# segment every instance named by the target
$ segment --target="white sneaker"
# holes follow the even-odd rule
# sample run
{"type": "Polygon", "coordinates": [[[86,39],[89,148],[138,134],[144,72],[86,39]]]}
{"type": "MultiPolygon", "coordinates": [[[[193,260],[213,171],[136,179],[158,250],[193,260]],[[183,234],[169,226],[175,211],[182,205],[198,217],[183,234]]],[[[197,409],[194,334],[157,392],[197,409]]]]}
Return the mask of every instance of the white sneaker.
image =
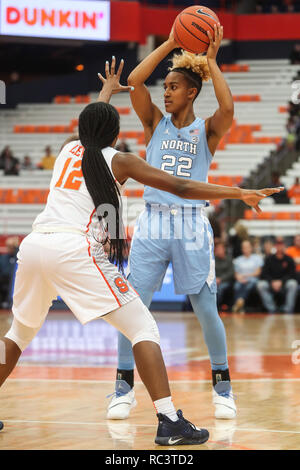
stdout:
{"type": "Polygon", "coordinates": [[[211,433],[211,441],[215,441],[229,445],[232,445],[233,442],[236,429],[237,429],[235,420],[215,420],[213,429],[211,433]]]}
{"type": "Polygon", "coordinates": [[[107,421],[107,427],[110,435],[113,440],[115,445],[119,444],[124,443],[132,448],[134,444],[137,430],[135,425],[133,425],[128,422],[111,421],[107,421]]]}
{"type": "Polygon", "coordinates": [[[135,398],[135,394],[132,388],[128,393],[124,394],[120,394],[119,392],[115,392],[108,406],[107,413],[107,419],[126,419],[129,417],[130,411],[133,408],[138,404],[135,398]]]}
{"type": "Polygon", "coordinates": [[[213,389],[213,403],[215,407],[215,418],[220,419],[233,419],[236,417],[237,411],[235,403],[235,398],[232,392],[231,386],[229,381],[222,381],[217,383],[213,389]]]}

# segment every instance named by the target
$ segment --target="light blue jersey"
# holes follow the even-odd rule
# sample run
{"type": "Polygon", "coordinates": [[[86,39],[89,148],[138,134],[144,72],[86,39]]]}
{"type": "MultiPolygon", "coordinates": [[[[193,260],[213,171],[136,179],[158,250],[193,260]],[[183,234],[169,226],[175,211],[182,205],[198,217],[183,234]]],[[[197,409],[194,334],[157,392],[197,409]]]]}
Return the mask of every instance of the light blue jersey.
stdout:
{"type": "MultiPolygon", "coordinates": [[[[165,171],[175,176],[187,179],[193,179],[202,182],[207,182],[208,171],[212,160],[212,156],[209,150],[206,137],[205,122],[203,119],[197,118],[189,126],[179,129],[175,127],[171,120],[171,116],[164,116],[157,126],[147,147],[147,161],[150,165],[165,171]]],[[[205,201],[184,199],[172,194],[145,185],[144,198],[148,204],[161,204],[182,206],[185,205],[196,205],[200,204],[205,205],[205,201]]]]}
{"type": "MultiPolygon", "coordinates": [[[[129,270],[131,274],[131,280],[137,291],[149,290],[150,297],[155,290],[160,289],[166,269],[170,261],[173,267],[175,290],[176,294],[198,294],[206,282],[212,292],[216,292],[213,240],[212,230],[204,211],[205,201],[183,199],[172,194],[146,186],[144,196],[146,204],[145,210],[140,216],[136,225],[132,241],[129,262],[129,270]]],[[[198,118],[189,126],[179,129],[174,126],[169,116],[162,118],[157,127],[147,148],[147,162],[156,167],[180,177],[206,182],[212,156],[208,148],[205,129],[205,121],[198,118]]]]}

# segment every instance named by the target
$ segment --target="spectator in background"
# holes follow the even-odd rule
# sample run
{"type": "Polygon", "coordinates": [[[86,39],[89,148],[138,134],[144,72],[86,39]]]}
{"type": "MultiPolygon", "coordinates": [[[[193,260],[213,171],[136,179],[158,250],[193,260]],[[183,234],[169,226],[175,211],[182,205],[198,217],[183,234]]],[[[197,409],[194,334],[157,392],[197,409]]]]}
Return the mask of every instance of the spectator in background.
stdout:
{"type": "Polygon", "coordinates": [[[12,151],[11,150],[9,146],[5,146],[2,151],[0,155],[0,169],[4,169],[4,162],[7,157],[13,157],[12,151]]]}
{"type": "Polygon", "coordinates": [[[116,150],[117,150],[121,152],[131,152],[130,148],[127,143],[125,139],[121,139],[117,146],[116,145],[116,150]]]}
{"type": "Polygon", "coordinates": [[[299,179],[300,178],[296,177],[293,185],[288,191],[288,195],[290,199],[295,199],[297,204],[300,203],[300,187],[299,179]],[[299,202],[296,201],[298,201],[299,199],[299,202]]]}
{"type": "Polygon", "coordinates": [[[263,304],[269,313],[275,313],[277,309],[275,301],[275,297],[280,298],[284,298],[284,305],[278,309],[285,313],[292,313],[294,312],[298,286],[296,279],[295,264],[293,259],[285,254],[285,245],[283,237],[277,237],[275,244],[276,248],[276,254],[268,256],[265,260],[261,275],[261,279],[257,284],[257,289],[262,299],[263,304]]]}
{"type": "Polygon", "coordinates": [[[11,294],[12,284],[14,277],[16,265],[18,248],[19,246],[19,237],[9,237],[6,241],[6,253],[1,255],[0,256],[0,306],[3,308],[9,308],[11,304],[11,300],[10,296],[11,294]]]}
{"type": "Polygon", "coordinates": [[[222,305],[225,293],[228,291],[232,283],[234,276],[234,272],[232,258],[226,252],[225,244],[220,241],[215,244],[215,267],[216,271],[217,293],[217,301],[218,309],[222,305]]]}
{"type": "Polygon", "coordinates": [[[3,150],[0,155],[0,169],[4,170],[4,175],[18,175],[19,173],[19,160],[13,156],[13,154],[9,146],[5,146],[3,150]]]}
{"type": "Polygon", "coordinates": [[[274,244],[271,239],[268,239],[264,241],[263,246],[263,257],[265,258],[273,254],[275,254],[276,250],[276,249],[274,246],[274,244]]]}
{"type": "Polygon", "coordinates": [[[21,164],[21,169],[24,170],[33,170],[35,167],[31,160],[30,156],[26,155],[26,157],[25,155],[21,164]]]}
{"type": "Polygon", "coordinates": [[[249,237],[247,229],[241,222],[237,222],[234,226],[230,231],[229,233],[230,233],[229,241],[231,248],[232,257],[235,258],[241,255],[242,254],[241,247],[242,242],[249,239],[249,237]]]}
{"type": "MultiPolygon", "coordinates": [[[[284,190],[279,193],[275,194],[271,196],[276,204],[288,204],[290,203],[286,188],[284,190]]],[[[280,176],[278,172],[272,172],[271,178],[271,182],[270,187],[284,187],[283,183],[280,180],[280,176]]]]}
{"type": "Polygon", "coordinates": [[[45,154],[44,156],[39,163],[38,166],[41,169],[48,170],[52,170],[54,166],[56,158],[51,152],[51,148],[50,146],[46,146],[45,150],[45,154]]]}
{"type": "Polygon", "coordinates": [[[244,308],[248,297],[253,288],[256,286],[258,279],[261,273],[261,269],[263,265],[263,260],[261,256],[253,253],[253,249],[249,240],[244,240],[242,243],[242,255],[236,258],[234,261],[235,278],[236,280],[234,284],[234,303],[232,311],[236,313],[245,313],[244,308]]]}
{"type": "Polygon", "coordinates": [[[290,54],[290,62],[292,65],[299,64],[300,64],[300,43],[296,43],[293,47],[293,48],[290,54]]]}
{"type": "Polygon", "coordinates": [[[289,256],[294,259],[296,270],[296,277],[299,284],[300,284],[300,234],[299,234],[294,237],[294,245],[287,248],[286,253],[289,256]]]}

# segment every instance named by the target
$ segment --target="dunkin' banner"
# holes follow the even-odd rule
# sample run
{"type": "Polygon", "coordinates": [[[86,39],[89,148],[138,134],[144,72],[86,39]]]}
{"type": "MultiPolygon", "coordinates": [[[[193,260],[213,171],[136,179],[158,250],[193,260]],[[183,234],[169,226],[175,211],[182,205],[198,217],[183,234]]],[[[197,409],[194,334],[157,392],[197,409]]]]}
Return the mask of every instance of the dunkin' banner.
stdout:
{"type": "Polygon", "coordinates": [[[63,1],[51,0],[0,0],[1,9],[0,12],[0,34],[14,36],[42,37],[72,39],[83,40],[91,40],[106,41],[110,39],[110,1],[83,1],[85,2],[62,0],[63,1]]]}

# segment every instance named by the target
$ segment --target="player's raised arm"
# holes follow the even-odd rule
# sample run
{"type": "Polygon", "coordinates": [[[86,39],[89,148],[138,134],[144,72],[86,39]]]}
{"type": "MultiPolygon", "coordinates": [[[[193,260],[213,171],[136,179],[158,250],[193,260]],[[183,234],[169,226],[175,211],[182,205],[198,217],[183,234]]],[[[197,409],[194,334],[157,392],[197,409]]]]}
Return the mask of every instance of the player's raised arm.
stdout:
{"type": "Polygon", "coordinates": [[[167,41],[162,44],[145,58],[130,74],[128,78],[128,84],[134,87],[134,91],[130,93],[132,104],[135,111],[143,124],[145,132],[145,140],[147,144],[151,138],[155,128],[161,119],[163,115],[159,108],[152,102],[150,94],[144,83],[149,77],[158,65],[172,50],[178,46],[172,34],[171,34],[167,41]]]}
{"type": "Polygon", "coordinates": [[[230,187],[189,180],[173,176],[148,164],[144,160],[133,154],[129,153],[118,153],[113,157],[112,164],[112,169],[114,174],[118,181],[123,182],[128,178],[132,178],[141,183],[165,191],[172,193],[180,197],[187,199],[211,200],[216,199],[240,199],[253,208],[258,212],[262,212],[258,205],[260,200],[275,193],[282,191],[283,188],[268,188],[261,190],[248,190],[237,187],[230,187]]]}
{"type": "Polygon", "coordinates": [[[209,30],[207,32],[210,42],[207,52],[207,60],[213,84],[215,93],[219,106],[214,115],[206,120],[206,131],[208,143],[211,153],[214,154],[218,144],[223,135],[228,131],[232,124],[234,112],[234,104],[230,89],[223,75],[216,62],[216,56],[223,37],[223,27],[219,24],[214,26],[215,32],[215,37],[214,41],[209,30]]]}

